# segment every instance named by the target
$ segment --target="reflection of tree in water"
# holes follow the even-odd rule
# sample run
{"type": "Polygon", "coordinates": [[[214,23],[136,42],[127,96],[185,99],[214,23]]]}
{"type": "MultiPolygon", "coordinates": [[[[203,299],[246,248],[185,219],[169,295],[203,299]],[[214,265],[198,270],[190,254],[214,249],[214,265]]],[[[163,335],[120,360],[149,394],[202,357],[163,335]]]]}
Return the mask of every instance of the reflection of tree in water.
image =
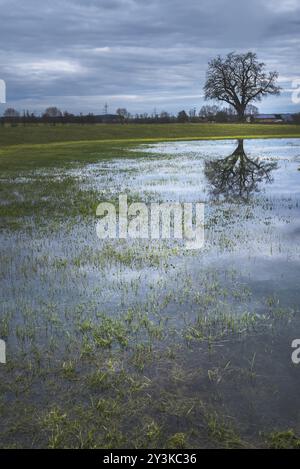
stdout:
{"type": "Polygon", "coordinates": [[[234,152],[226,158],[205,162],[205,174],[211,186],[210,193],[213,197],[218,198],[222,196],[227,199],[232,199],[241,198],[244,200],[248,200],[251,194],[259,191],[259,184],[262,182],[271,183],[273,180],[271,176],[271,171],[277,168],[277,162],[271,162],[259,161],[259,158],[251,159],[245,153],[243,144],[243,140],[239,140],[238,145],[234,152]]]}

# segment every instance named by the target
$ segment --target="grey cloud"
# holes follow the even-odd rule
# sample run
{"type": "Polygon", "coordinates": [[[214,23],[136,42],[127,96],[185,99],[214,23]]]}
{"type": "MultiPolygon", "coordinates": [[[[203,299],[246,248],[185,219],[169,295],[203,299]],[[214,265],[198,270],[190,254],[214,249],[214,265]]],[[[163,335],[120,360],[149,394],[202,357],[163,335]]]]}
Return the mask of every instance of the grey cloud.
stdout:
{"type": "MultiPolygon", "coordinates": [[[[269,67],[278,69],[281,75],[289,80],[300,75],[299,64],[300,40],[299,33],[300,11],[296,0],[201,0],[190,0],[186,2],[179,0],[63,0],[25,0],[0,0],[1,17],[0,46],[0,78],[6,79],[9,101],[19,108],[28,107],[41,108],[53,98],[55,104],[73,111],[90,111],[99,112],[99,105],[106,100],[111,102],[111,106],[125,106],[132,111],[151,111],[154,106],[161,107],[171,111],[203,105],[202,90],[207,62],[214,55],[227,53],[232,50],[255,50],[269,67]]],[[[261,110],[296,110],[287,92],[279,98],[273,97],[261,104],[261,110]]],[[[285,88],[290,88],[290,83],[283,82],[285,88]]]]}

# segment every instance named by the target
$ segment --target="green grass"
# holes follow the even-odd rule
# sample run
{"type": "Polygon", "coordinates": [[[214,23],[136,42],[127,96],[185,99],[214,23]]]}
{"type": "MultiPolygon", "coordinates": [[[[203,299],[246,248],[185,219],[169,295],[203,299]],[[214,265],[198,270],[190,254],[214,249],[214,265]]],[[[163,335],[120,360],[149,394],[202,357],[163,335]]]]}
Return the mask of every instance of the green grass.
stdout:
{"type": "MultiPolygon", "coordinates": [[[[15,304],[3,303],[0,319],[0,337],[9,343],[8,364],[0,369],[0,447],[95,448],[164,448],[177,449],[207,447],[250,447],[299,448],[299,429],[291,419],[287,427],[279,419],[284,388],[274,386],[273,375],[278,380],[281,354],[276,338],[294,318],[293,312],[283,308],[275,295],[266,299],[266,313],[261,317],[251,313],[253,300],[251,291],[233,270],[219,272],[210,267],[196,272],[189,267],[180,274],[177,265],[191,266],[188,253],[152,246],[107,243],[103,246],[93,241],[93,224],[96,204],[105,197],[115,197],[109,172],[101,187],[81,187],[84,180],[65,172],[63,166],[74,166],[112,157],[147,157],[142,148],[134,153],[129,151],[138,144],[154,141],[204,139],[244,137],[300,136],[299,126],[218,125],[80,126],[0,127],[1,211],[0,228],[5,230],[0,266],[0,279],[14,294],[15,304]],[[280,410],[270,420],[257,411],[262,406],[280,410]],[[253,409],[257,419],[249,432],[247,409],[253,409]],[[151,269],[147,283],[144,289],[143,269],[151,269]],[[34,171],[43,168],[60,167],[54,171],[34,171]],[[112,298],[117,299],[112,312],[109,305],[112,298]],[[73,305],[74,286],[79,293],[73,305]],[[273,420],[284,430],[273,429],[273,420]],[[185,313],[191,304],[191,318],[185,313]],[[37,294],[35,281],[40,286],[37,294]]],[[[217,208],[207,222],[212,229],[225,220],[224,230],[237,216],[244,217],[242,209],[230,210],[226,206],[217,208]]],[[[291,372],[285,366],[282,380],[287,377],[287,390],[291,389],[291,372]]],[[[131,193],[128,200],[138,200],[138,194],[131,193]]],[[[246,212],[248,221],[253,207],[246,212]]]]}
{"type": "Polygon", "coordinates": [[[299,449],[300,447],[300,438],[295,434],[294,430],[290,429],[291,430],[272,432],[267,438],[267,442],[269,443],[269,447],[273,449],[299,449]]]}
{"type": "MultiPolygon", "coordinates": [[[[17,172],[25,170],[35,170],[39,168],[49,168],[67,166],[76,163],[82,164],[91,163],[106,158],[129,156],[129,150],[124,148],[119,144],[114,145],[105,143],[100,144],[93,142],[77,143],[75,142],[67,144],[44,144],[24,145],[20,144],[16,146],[4,147],[0,148],[0,170],[3,171],[17,172]]],[[[138,155],[131,152],[131,156],[138,155]]]]}
{"type": "Polygon", "coordinates": [[[85,141],[111,141],[127,140],[142,141],[146,140],[185,139],[193,138],[198,139],[246,137],[296,136],[300,136],[300,126],[292,125],[237,124],[143,124],[139,125],[133,124],[126,125],[118,124],[78,125],[80,124],[56,125],[57,126],[38,124],[33,125],[13,127],[7,126],[0,128],[0,145],[3,146],[23,144],[44,144],[60,142],[85,141]]]}
{"type": "Polygon", "coordinates": [[[103,158],[134,156],[139,156],[139,153],[130,153],[130,148],[138,144],[165,141],[226,139],[245,138],[267,138],[300,137],[300,126],[294,125],[216,124],[186,124],[144,125],[74,125],[34,125],[13,127],[7,126],[0,128],[0,170],[7,170],[14,171],[66,165],[76,162],[81,163],[93,162],[103,158]]]}

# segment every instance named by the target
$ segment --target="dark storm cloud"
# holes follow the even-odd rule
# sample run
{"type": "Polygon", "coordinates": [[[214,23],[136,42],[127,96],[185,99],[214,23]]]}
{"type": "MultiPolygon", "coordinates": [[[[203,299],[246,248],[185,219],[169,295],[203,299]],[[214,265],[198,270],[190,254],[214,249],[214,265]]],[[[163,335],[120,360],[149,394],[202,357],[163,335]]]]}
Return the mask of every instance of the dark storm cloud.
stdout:
{"type": "Polygon", "coordinates": [[[109,103],[112,111],[119,106],[125,106],[132,111],[151,111],[155,107],[175,111],[181,108],[198,107],[203,104],[202,89],[207,62],[213,56],[235,50],[254,50],[272,68],[278,69],[281,75],[281,84],[285,90],[280,98],[270,98],[261,105],[261,110],[296,110],[290,99],[291,80],[299,76],[300,39],[299,35],[300,5],[299,0],[190,0],[149,0],[43,0],[0,0],[1,17],[0,46],[0,78],[7,80],[8,92],[8,102],[18,108],[42,109],[47,105],[54,104],[70,110],[100,112],[105,101],[109,103]]]}

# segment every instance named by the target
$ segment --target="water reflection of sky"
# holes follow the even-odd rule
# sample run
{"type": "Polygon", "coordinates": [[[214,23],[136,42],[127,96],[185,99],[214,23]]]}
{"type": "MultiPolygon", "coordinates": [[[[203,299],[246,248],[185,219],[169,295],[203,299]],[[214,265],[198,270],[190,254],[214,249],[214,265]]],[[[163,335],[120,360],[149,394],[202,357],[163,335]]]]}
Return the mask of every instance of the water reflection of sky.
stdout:
{"type": "MultiPolygon", "coordinates": [[[[244,142],[245,153],[251,159],[261,162],[277,162],[277,169],[272,170],[272,182],[267,184],[262,182],[248,200],[232,199],[214,200],[210,194],[210,183],[204,172],[206,162],[225,159],[234,152],[237,145],[237,141],[186,142],[149,145],[143,147],[148,156],[104,161],[81,168],[43,172],[43,177],[62,178],[71,176],[77,179],[82,188],[93,188],[113,194],[124,192],[137,194],[141,200],[174,200],[189,201],[206,200],[206,243],[203,250],[190,253],[183,251],[171,256],[171,260],[160,266],[149,266],[146,261],[140,265],[135,260],[137,256],[146,258],[147,246],[136,245],[131,254],[132,264],[119,264],[103,253],[101,269],[95,261],[89,262],[86,253],[105,252],[106,242],[97,240],[93,219],[89,222],[79,222],[71,229],[45,235],[37,231],[30,235],[16,232],[1,234],[1,246],[8,264],[2,266],[2,310],[12,309],[21,310],[27,307],[38,309],[49,302],[55,304],[59,312],[80,304],[93,303],[93,312],[99,308],[112,314],[143,302],[147,303],[149,295],[159,298],[171,292],[175,295],[185,288],[186,280],[192,278],[192,290],[184,300],[185,310],[193,312],[196,307],[192,296],[199,291],[209,271],[219,272],[224,286],[228,286],[226,272],[233,270],[238,272],[238,281],[252,290],[252,298],[242,302],[232,300],[232,312],[254,311],[263,313],[266,296],[276,295],[282,304],[296,309],[300,303],[299,275],[300,271],[300,214],[299,210],[300,196],[299,181],[300,139],[273,140],[249,140],[244,142]],[[56,263],[61,259],[67,260],[67,268],[58,268],[56,263]],[[76,267],[75,259],[79,256],[81,260],[80,268],[76,267]]],[[[115,251],[131,251],[131,244],[122,244],[117,240],[111,243],[115,251]]],[[[20,175],[20,184],[25,184],[30,177],[20,175]]],[[[171,311],[180,313],[182,307],[176,304],[171,311]]],[[[41,177],[41,172],[36,172],[32,177],[41,177]]],[[[149,241],[150,250],[157,248],[149,241]]]]}
{"type": "MultiPolygon", "coordinates": [[[[299,139],[275,139],[269,140],[246,140],[244,145],[246,154],[251,158],[257,158],[262,161],[278,161],[278,168],[272,175],[274,179],[272,184],[260,188],[268,194],[276,195],[287,194],[290,196],[295,195],[299,196],[300,192],[299,178],[300,174],[296,172],[300,165],[300,144],[299,139]]],[[[147,152],[157,154],[179,156],[181,160],[180,169],[181,174],[177,175],[179,184],[179,190],[181,190],[180,184],[188,180],[195,184],[207,185],[202,173],[203,169],[203,160],[226,157],[232,153],[237,145],[236,140],[227,140],[226,141],[163,143],[165,144],[152,145],[147,147],[147,152]]],[[[176,174],[178,168],[176,158],[174,164],[168,162],[174,169],[176,174]]],[[[161,173],[157,167],[156,175],[161,173]]],[[[169,174],[173,174],[172,173],[169,167],[169,174]]],[[[168,170],[164,171],[168,176],[168,170]]]]}
{"type": "MultiPolygon", "coordinates": [[[[204,166],[206,161],[228,157],[234,150],[237,144],[236,140],[227,140],[223,141],[210,141],[172,142],[142,146],[143,150],[150,155],[144,158],[120,159],[89,165],[84,169],[71,170],[70,175],[85,178],[86,185],[103,189],[109,176],[112,181],[110,188],[124,191],[151,192],[166,200],[184,200],[188,201],[208,199],[208,182],[204,174],[204,166]]],[[[300,164],[300,144],[298,139],[272,139],[268,140],[246,140],[244,144],[246,154],[249,158],[258,159],[263,162],[278,162],[278,169],[272,172],[273,184],[260,184],[260,190],[273,196],[280,195],[299,196],[299,174],[297,170],[300,164]]]]}
{"type": "MultiPolygon", "coordinates": [[[[10,183],[20,196],[27,183],[43,184],[47,178],[63,180],[71,177],[78,182],[78,189],[93,189],[99,192],[99,201],[114,201],[121,191],[147,202],[164,200],[205,201],[205,247],[196,251],[187,251],[177,242],[99,240],[96,235],[95,217],[60,217],[43,221],[42,227],[35,218],[24,217],[20,228],[0,232],[0,280],[1,284],[0,325],[9,324],[6,340],[11,364],[6,370],[17,379],[9,389],[9,400],[14,392],[24,408],[41,403],[43,419],[50,404],[49,396],[62,396],[54,408],[70,401],[70,416],[78,406],[80,417],[88,402],[106,401],[106,387],[99,384],[92,391],[84,371],[92,366],[97,372],[109,369],[110,376],[119,378],[118,370],[134,369],[134,363],[126,361],[149,337],[144,328],[129,335],[129,348],[113,354],[114,347],[97,355],[98,349],[79,359],[82,344],[93,344],[93,332],[81,333],[82,326],[101,325],[102,315],[126,319],[124,324],[133,317],[146,322],[151,331],[155,323],[162,332],[162,339],[151,338],[152,357],[140,371],[147,382],[144,392],[156,401],[156,392],[162,396],[163,423],[170,419],[173,433],[174,415],[188,429],[187,413],[191,413],[197,427],[203,418],[203,402],[209,402],[207,409],[221,408],[220,416],[226,413],[231,425],[238,415],[238,431],[266,435],[266,430],[299,428],[299,413],[296,406],[299,384],[299,371],[291,362],[291,341],[300,335],[300,241],[300,170],[300,140],[245,140],[242,152],[236,141],[167,143],[145,146],[146,156],[111,160],[74,168],[32,171],[20,175],[10,183]],[[247,337],[242,334],[220,335],[217,340],[189,342],[186,348],[185,333],[207,323],[207,335],[218,329],[218,318],[231,331],[231,315],[246,315],[247,322],[270,315],[282,319],[271,327],[260,327],[259,319],[247,337]],[[229,186],[243,180],[244,172],[230,166],[235,159],[251,169],[249,191],[229,186]],[[65,366],[75,363],[76,375],[64,375],[65,366]],[[178,392],[170,410],[165,404],[175,388],[178,392]],[[72,398],[65,398],[65,388],[73,390],[72,398]],[[297,313],[293,320],[286,312],[291,310],[297,313]],[[18,357],[28,357],[28,367],[18,357]],[[218,177],[217,171],[224,172],[224,180],[218,177]],[[259,181],[251,186],[251,176],[259,181]],[[49,373],[49,361],[55,371],[49,373]],[[148,380],[155,384],[148,390],[148,380]],[[161,352],[169,346],[166,356],[161,352]],[[209,316],[214,326],[210,329],[209,316]]],[[[129,391],[146,402],[135,384],[129,391]]],[[[53,192],[51,203],[60,207],[61,201],[53,192]]],[[[243,321],[242,332],[248,328],[243,321]]]]}

